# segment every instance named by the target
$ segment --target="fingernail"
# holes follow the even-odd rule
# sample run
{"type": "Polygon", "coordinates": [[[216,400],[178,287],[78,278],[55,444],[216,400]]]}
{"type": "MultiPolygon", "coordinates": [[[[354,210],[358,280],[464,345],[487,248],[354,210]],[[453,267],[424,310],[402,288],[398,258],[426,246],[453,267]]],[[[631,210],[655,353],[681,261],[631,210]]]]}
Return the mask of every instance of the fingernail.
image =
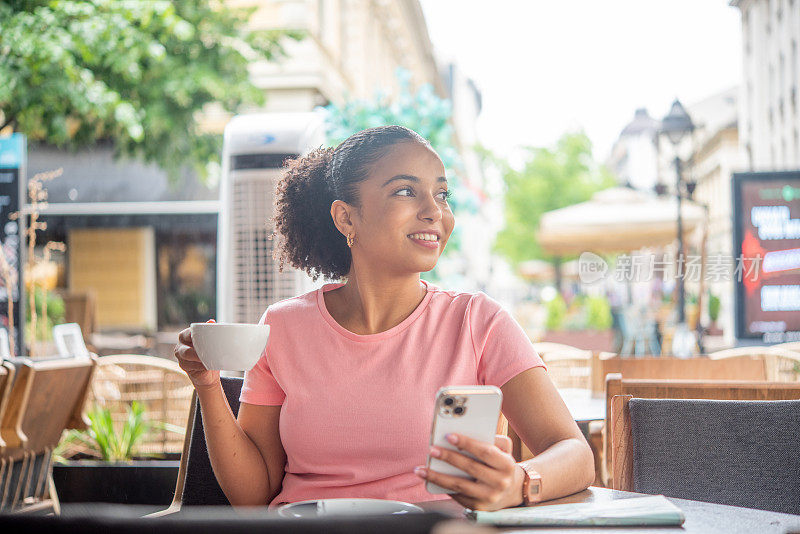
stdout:
{"type": "Polygon", "coordinates": [[[427,474],[427,470],[425,468],[421,467],[416,467],[414,470],[414,474],[420,477],[421,478],[426,478],[427,474]]]}
{"type": "Polygon", "coordinates": [[[458,443],[458,436],[454,434],[446,434],[445,436],[446,440],[454,445],[458,443]]]}
{"type": "Polygon", "coordinates": [[[429,453],[429,455],[433,457],[438,458],[441,456],[441,451],[436,447],[431,447],[429,453]]]}

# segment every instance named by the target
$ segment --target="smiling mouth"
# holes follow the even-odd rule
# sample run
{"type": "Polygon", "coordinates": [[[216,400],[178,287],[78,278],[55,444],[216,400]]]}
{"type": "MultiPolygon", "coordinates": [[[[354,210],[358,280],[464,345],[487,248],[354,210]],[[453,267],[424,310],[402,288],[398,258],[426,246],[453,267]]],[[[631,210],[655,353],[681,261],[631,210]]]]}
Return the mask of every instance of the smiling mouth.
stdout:
{"type": "Polygon", "coordinates": [[[417,240],[429,242],[439,242],[439,238],[436,234],[419,233],[414,234],[410,234],[406,237],[417,240]]]}

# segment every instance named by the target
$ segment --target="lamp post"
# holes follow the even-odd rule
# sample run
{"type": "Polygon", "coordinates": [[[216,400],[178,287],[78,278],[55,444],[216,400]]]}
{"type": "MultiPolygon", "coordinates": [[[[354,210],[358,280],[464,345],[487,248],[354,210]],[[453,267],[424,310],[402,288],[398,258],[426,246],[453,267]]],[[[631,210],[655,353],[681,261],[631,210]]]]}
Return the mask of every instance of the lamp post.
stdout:
{"type": "MultiPolygon", "coordinates": [[[[695,128],[688,114],[677,98],[673,103],[668,114],[662,119],[661,133],[665,133],[672,144],[675,152],[674,162],[676,174],[676,197],[678,211],[677,215],[678,249],[679,266],[685,261],[684,250],[682,208],[682,171],[678,148],[680,143],[686,134],[691,134],[695,128]]],[[[686,323],[685,308],[685,291],[683,275],[678,277],[678,324],[686,323]]],[[[691,195],[695,184],[687,184],[687,193],[691,195]]]]}

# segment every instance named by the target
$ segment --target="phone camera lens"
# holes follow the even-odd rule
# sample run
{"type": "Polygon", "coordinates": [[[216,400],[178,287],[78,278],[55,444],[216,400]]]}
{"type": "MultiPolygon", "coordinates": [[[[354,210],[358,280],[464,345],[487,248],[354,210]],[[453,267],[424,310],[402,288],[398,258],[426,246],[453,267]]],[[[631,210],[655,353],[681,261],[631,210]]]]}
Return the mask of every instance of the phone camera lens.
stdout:
{"type": "Polygon", "coordinates": [[[454,399],[450,397],[448,397],[444,399],[444,403],[446,406],[450,406],[453,405],[454,401],[454,399]]]}
{"type": "Polygon", "coordinates": [[[457,407],[453,410],[456,415],[461,415],[459,414],[463,413],[463,408],[459,406],[460,407],[457,407]]]}

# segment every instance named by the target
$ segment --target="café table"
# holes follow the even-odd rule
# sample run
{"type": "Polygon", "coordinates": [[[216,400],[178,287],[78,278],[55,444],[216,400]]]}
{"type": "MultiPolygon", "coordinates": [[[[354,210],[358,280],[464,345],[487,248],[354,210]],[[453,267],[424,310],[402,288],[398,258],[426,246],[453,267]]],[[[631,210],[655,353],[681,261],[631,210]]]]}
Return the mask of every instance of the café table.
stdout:
{"type": "MultiPolygon", "coordinates": [[[[534,527],[500,527],[497,532],[518,532],[522,531],[541,532],[550,530],[559,534],[671,534],[675,533],[692,534],[732,534],[736,533],[783,534],[790,532],[800,533],[800,515],[796,515],[737,507],[675,498],[668,498],[685,514],[685,523],[680,527],[534,527]]],[[[538,506],[573,503],[602,502],[639,497],[643,494],[596,487],[591,487],[586,490],[567,497],[546,502],[538,506]]],[[[436,511],[458,515],[463,514],[464,509],[452,499],[418,504],[427,511],[436,511]]]]}
{"type": "Polygon", "coordinates": [[[606,413],[606,405],[604,397],[593,397],[591,389],[573,388],[559,388],[558,391],[576,422],[580,425],[588,425],[589,421],[604,420],[606,413]]]}
{"type": "MultiPolygon", "coordinates": [[[[95,534],[158,532],[181,534],[272,532],[313,532],[340,533],[380,532],[384,534],[419,532],[438,534],[483,534],[501,532],[514,533],[524,531],[534,533],[550,531],[562,534],[697,534],[735,533],[781,534],[800,531],[800,516],[682,499],[670,498],[671,502],[683,511],[686,522],[680,527],[503,527],[495,529],[485,525],[476,525],[465,518],[463,507],[451,499],[418,503],[425,511],[438,515],[423,515],[417,519],[409,516],[384,516],[337,518],[283,519],[265,508],[245,509],[193,506],[165,518],[141,518],[142,508],[134,506],[93,504],[63,506],[61,518],[29,516],[0,515],[0,532],[23,531],[48,531],[56,534],[77,532],[95,534]]],[[[636,493],[592,487],[586,490],[567,497],[546,502],[538,506],[556,504],[602,502],[643,496],[636,493]]]]}

